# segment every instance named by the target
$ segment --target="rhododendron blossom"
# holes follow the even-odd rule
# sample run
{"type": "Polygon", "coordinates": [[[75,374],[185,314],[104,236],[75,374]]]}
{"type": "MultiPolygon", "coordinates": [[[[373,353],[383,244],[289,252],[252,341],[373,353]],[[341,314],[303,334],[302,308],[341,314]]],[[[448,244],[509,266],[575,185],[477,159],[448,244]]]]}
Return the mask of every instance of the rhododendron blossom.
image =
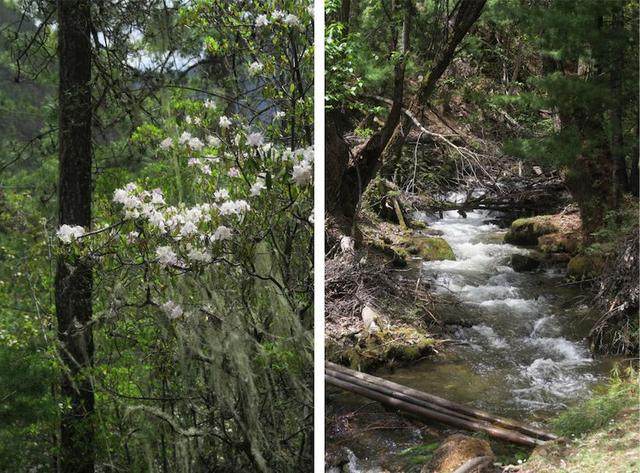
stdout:
{"type": "Polygon", "coordinates": [[[160,147],[161,149],[166,150],[170,149],[173,145],[173,139],[169,137],[160,142],[160,147]]]}
{"type": "Polygon", "coordinates": [[[73,226],[65,224],[58,229],[56,234],[59,239],[65,244],[69,244],[73,241],[81,237],[85,234],[85,229],[81,226],[73,226]]]}
{"type": "Polygon", "coordinates": [[[255,24],[255,26],[258,28],[266,26],[270,23],[269,22],[267,15],[263,14],[261,14],[256,17],[255,24]]]}
{"type": "Polygon", "coordinates": [[[163,266],[170,266],[177,265],[178,261],[177,256],[173,250],[168,246],[161,246],[156,249],[156,255],[158,263],[163,266]]]}
{"type": "Polygon", "coordinates": [[[254,133],[250,133],[247,137],[247,143],[249,146],[256,147],[262,146],[264,143],[264,137],[261,133],[257,132],[252,132],[254,133]]]}

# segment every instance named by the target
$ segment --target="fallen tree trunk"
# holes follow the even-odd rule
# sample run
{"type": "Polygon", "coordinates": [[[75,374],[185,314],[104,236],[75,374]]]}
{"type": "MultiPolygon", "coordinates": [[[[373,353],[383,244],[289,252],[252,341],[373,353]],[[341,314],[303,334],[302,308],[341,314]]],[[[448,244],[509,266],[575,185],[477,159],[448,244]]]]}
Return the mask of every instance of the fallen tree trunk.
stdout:
{"type": "Polygon", "coordinates": [[[449,415],[410,403],[401,400],[344,380],[336,378],[326,373],[325,378],[328,383],[341,388],[379,402],[384,405],[389,407],[409,414],[419,419],[427,421],[436,421],[468,430],[484,432],[492,437],[518,444],[530,446],[544,445],[544,441],[513,431],[494,426],[482,421],[469,421],[456,416],[449,415]]]}
{"type": "Polygon", "coordinates": [[[482,410],[467,406],[389,381],[344,367],[333,363],[327,362],[324,369],[343,381],[360,384],[365,388],[378,391],[382,394],[397,397],[404,402],[408,402],[433,409],[437,405],[440,412],[459,417],[463,420],[473,419],[486,422],[542,440],[554,440],[559,437],[535,427],[518,422],[514,420],[496,416],[482,410]]]}

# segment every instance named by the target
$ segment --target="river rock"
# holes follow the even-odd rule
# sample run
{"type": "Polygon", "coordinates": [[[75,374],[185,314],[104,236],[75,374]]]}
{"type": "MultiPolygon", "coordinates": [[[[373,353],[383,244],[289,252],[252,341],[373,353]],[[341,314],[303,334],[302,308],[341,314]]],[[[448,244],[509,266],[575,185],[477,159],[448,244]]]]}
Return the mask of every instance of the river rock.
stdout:
{"type": "MultiPolygon", "coordinates": [[[[488,442],[484,440],[460,434],[448,436],[445,440],[435,452],[431,461],[422,468],[421,473],[452,473],[461,466],[471,459],[478,457],[490,457],[492,460],[496,458],[488,442]]],[[[471,470],[478,473],[491,471],[491,469],[471,470]]]]}
{"type": "Polygon", "coordinates": [[[418,236],[413,235],[409,236],[404,236],[399,242],[399,246],[408,253],[419,257],[426,261],[455,260],[455,255],[451,247],[447,241],[440,237],[426,236],[418,236]]]}
{"type": "Polygon", "coordinates": [[[505,243],[524,246],[533,246],[538,244],[538,238],[549,233],[556,233],[560,230],[552,221],[552,216],[548,215],[517,219],[511,225],[509,230],[504,238],[505,243]]]}
{"type": "Polygon", "coordinates": [[[543,235],[538,238],[538,249],[544,253],[565,253],[574,254],[578,252],[581,241],[581,237],[579,233],[575,233],[551,233],[543,235]]]}
{"type": "Polygon", "coordinates": [[[595,278],[601,273],[604,268],[604,260],[601,256],[593,255],[576,255],[568,262],[567,269],[567,276],[576,280],[581,280],[595,278]]]}
{"type": "Polygon", "coordinates": [[[524,272],[533,271],[539,268],[541,263],[539,260],[529,255],[519,254],[517,253],[512,255],[511,260],[511,267],[517,272],[524,272]]]}

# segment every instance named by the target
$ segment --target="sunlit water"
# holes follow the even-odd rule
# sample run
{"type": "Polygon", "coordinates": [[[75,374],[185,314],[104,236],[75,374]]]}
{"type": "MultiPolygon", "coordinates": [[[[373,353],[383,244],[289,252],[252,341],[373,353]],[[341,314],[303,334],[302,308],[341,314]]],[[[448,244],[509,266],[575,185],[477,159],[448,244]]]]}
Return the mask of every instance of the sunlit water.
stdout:
{"type": "MultiPolygon", "coordinates": [[[[609,368],[608,363],[591,358],[585,339],[593,315],[583,299],[584,293],[580,288],[566,284],[563,272],[557,268],[548,268],[532,273],[517,273],[510,267],[509,260],[514,253],[527,253],[531,250],[502,243],[503,231],[491,222],[492,218],[488,212],[480,211],[469,212],[466,219],[454,211],[444,213],[444,218],[430,222],[430,227],[441,231],[456,255],[456,261],[425,262],[421,264],[422,279],[448,302],[437,306],[438,315],[450,323],[461,322],[452,329],[451,337],[457,343],[440,356],[403,368],[377,373],[387,379],[460,402],[464,402],[489,411],[535,423],[585,396],[609,368]]],[[[350,471],[374,472],[397,467],[397,453],[408,447],[429,441],[431,437],[423,431],[407,429],[395,431],[374,429],[360,437],[339,445],[348,448],[350,471]]],[[[352,395],[332,392],[329,399],[328,412],[340,414],[359,409],[357,416],[350,420],[353,425],[375,423],[376,414],[382,418],[390,415],[374,406],[363,406],[367,402],[352,395]]]]}

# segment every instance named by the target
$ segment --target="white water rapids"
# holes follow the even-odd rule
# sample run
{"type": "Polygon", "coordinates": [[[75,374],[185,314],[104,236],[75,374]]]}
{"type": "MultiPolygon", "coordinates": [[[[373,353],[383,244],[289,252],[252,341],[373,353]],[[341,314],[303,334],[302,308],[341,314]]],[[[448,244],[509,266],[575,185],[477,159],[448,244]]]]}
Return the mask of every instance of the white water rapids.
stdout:
{"type": "Polygon", "coordinates": [[[456,256],[456,261],[423,262],[423,273],[433,281],[436,293],[450,294],[460,301],[471,327],[458,329],[456,337],[466,342],[469,358],[475,360],[476,370],[483,371],[500,370],[504,375],[504,382],[512,386],[512,402],[527,409],[561,408],[566,401],[586,392],[596,379],[589,369],[592,360],[584,340],[568,338],[567,321],[561,318],[567,316],[559,305],[559,296],[553,289],[564,281],[551,270],[544,274],[517,273],[508,264],[513,253],[526,253],[530,250],[503,243],[496,239],[497,226],[486,222],[490,217],[486,211],[472,211],[464,218],[454,211],[444,213],[444,218],[431,223],[430,227],[442,232],[442,236],[451,246],[456,256]]]}

